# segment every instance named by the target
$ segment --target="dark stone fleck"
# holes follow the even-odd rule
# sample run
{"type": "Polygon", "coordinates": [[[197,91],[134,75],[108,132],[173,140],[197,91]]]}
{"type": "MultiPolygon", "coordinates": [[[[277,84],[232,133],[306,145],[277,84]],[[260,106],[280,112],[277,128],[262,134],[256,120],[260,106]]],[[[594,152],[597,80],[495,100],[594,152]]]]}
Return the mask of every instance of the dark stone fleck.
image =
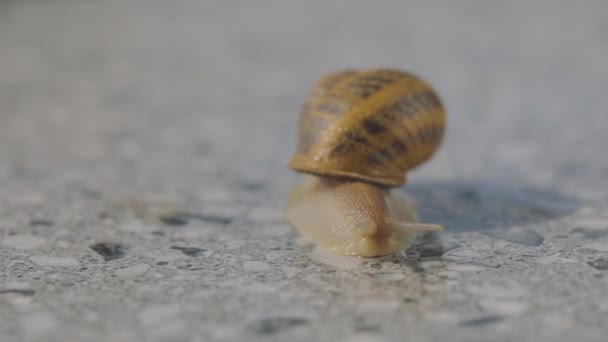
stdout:
{"type": "Polygon", "coordinates": [[[373,135],[379,134],[385,130],[387,128],[372,119],[369,118],[363,121],[363,125],[367,132],[373,135]]]}
{"type": "Polygon", "coordinates": [[[407,151],[407,145],[400,141],[395,141],[392,145],[392,147],[394,151],[396,154],[400,154],[406,151],[407,151]]]}
{"type": "Polygon", "coordinates": [[[601,258],[587,263],[589,264],[589,265],[598,270],[608,270],[608,259],[604,258],[601,258]]]}
{"type": "Polygon", "coordinates": [[[414,303],[418,301],[414,298],[408,297],[404,298],[403,297],[403,302],[406,303],[414,303]]]}
{"type": "Polygon", "coordinates": [[[12,293],[21,295],[26,296],[33,296],[35,293],[35,291],[31,289],[2,289],[4,290],[0,290],[0,295],[3,294],[8,294],[12,293]]]}
{"type": "Polygon", "coordinates": [[[439,257],[451,250],[461,247],[458,243],[443,243],[439,241],[433,241],[422,245],[414,246],[413,249],[418,252],[420,257],[439,257]]]}
{"type": "Polygon", "coordinates": [[[187,256],[196,257],[198,256],[205,251],[204,249],[193,247],[172,246],[171,248],[177,250],[181,252],[185,255],[187,256]]]}
{"type": "Polygon", "coordinates": [[[378,262],[374,263],[369,266],[376,269],[380,269],[382,268],[382,264],[378,262]]]}
{"type": "Polygon", "coordinates": [[[126,248],[120,244],[106,243],[98,243],[89,247],[103,257],[104,261],[109,261],[121,258],[126,255],[126,248]]]}
{"type": "Polygon", "coordinates": [[[223,224],[224,225],[230,224],[233,220],[233,218],[226,217],[222,216],[211,215],[193,214],[187,214],[187,217],[194,220],[199,220],[207,222],[223,224]]]}
{"type": "Polygon", "coordinates": [[[55,223],[53,221],[49,220],[45,220],[39,219],[41,220],[32,220],[30,223],[30,225],[35,226],[51,226],[55,223]]]}
{"type": "Polygon", "coordinates": [[[165,232],[163,231],[153,231],[151,234],[159,236],[165,236],[165,232]]]}
{"type": "Polygon", "coordinates": [[[493,316],[489,316],[476,319],[468,320],[460,322],[461,327],[462,326],[475,326],[473,327],[489,324],[491,324],[504,320],[504,317],[495,315],[493,316]]]}
{"type": "Polygon", "coordinates": [[[464,200],[475,202],[479,202],[480,200],[480,196],[478,192],[476,190],[472,189],[467,189],[463,190],[458,193],[458,197],[464,200]]]}
{"type": "Polygon", "coordinates": [[[357,331],[364,332],[380,332],[381,328],[381,324],[375,320],[370,320],[369,316],[368,318],[358,317],[355,322],[355,328],[357,331]]]}
{"type": "Polygon", "coordinates": [[[168,265],[168,262],[164,261],[159,261],[161,262],[157,262],[156,265],[163,266],[168,265]]]}
{"type": "Polygon", "coordinates": [[[161,216],[159,219],[164,223],[167,225],[174,226],[181,226],[186,225],[188,221],[186,217],[185,217],[180,214],[175,214],[177,215],[165,216],[161,216]]]}
{"type": "Polygon", "coordinates": [[[231,218],[222,216],[199,214],[190,213],[184,212],[186,213],[175,213],[170,215],[162,216],[159,219],[164,223],[168,225],[175,226],[181,226],[186,224],[190,220],[197,220],[214,223],[217,223],[225,225],[229,224],[234,220],[231,218]]]}
{"type": "Polygon", "coordinates": [[[192,263],[184,266],[178,266],[177,269],[191,271],[196,271],[204,269],[201,267],[193,267],[192,263]]]}
{"type": "Polygon", "coordinates": [[[514,243],[530,246],[540,246],[544,242],[544,238],[541,235],[531,230],[517,227],[507,230],[503,230],[499,229],[487,232],[484,233],[489,236],[494,238],[503,240],[514,243]]]}
{"type": "Polygon", "coordinates": [[[239,187],[247,191],[255,192],[263,190],[266,186],[266,184],[261,182],[241,182],[240,184],[239,182],[239,187]]]}
{"type": "Polygon", "coordinates": [[[250,325],[250,328],[260,335],[274,334],[282,330],[288,329],[293,327],[305,325],[308,323],[308,319],[295,317],[278,317],[276,318],[271,318],[263,319],[254,323],[250,325]]]}

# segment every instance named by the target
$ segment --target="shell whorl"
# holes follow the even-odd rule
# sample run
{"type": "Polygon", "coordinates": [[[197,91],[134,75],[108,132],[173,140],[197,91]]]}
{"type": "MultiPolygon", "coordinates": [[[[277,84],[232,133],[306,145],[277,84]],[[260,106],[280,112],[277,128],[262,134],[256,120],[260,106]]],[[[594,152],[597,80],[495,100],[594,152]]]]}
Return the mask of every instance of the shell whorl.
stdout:
{"type": "Polygon", "coordinates": [[[326,75],[317,82],[302,109],[299,121],[299,142],[297,151],[287,166],[297,171],[319,175],[353,178],[385,186],[399,186],[405,184],[405,173],[430,158],[441,143],[445,127],[445,113],[439,97],[426,82],[408,73],[392,69],[378,69],[358,71],[349,70],[326,75]]]}

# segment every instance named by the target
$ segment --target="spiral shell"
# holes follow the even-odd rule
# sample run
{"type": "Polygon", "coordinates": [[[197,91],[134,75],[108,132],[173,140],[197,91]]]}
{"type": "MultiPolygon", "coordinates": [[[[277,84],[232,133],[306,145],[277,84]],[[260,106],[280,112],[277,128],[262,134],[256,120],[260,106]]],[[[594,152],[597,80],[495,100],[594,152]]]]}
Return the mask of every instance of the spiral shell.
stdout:
{"type": "Polygon", "coordinates": [[[297,151],[287,166],[297,171],[324,176],[346,177],[385,186],[399,186],[405,184],[405,173],[430,158],[440,144],[445,130],[445,113],[439,97],[426,82],[406,72],[390,69],[376,69],[359,71],[349,70],[326,75],[317,82],[301,111],[299,122],[299,141],[297,151]]]}

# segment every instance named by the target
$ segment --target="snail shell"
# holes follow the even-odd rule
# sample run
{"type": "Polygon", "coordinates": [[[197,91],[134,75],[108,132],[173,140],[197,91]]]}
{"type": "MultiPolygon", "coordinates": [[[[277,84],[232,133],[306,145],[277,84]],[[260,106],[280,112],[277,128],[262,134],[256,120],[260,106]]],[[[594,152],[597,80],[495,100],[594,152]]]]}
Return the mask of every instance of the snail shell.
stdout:
{"type": "Polygon", "coordinates": [[[327,75],[317,83],[302,109],[299,122],[299,141],[297,151],[287,166],[297,171],[326,176],[342,176],[386,186],[402,186],[405,182],[405,173],[430,158],[440,144],[445,130],[445,113],[440,100],[431,87],[424,81],[408,73],[390,69],[379,69],[366,71],[344,71],[327,75]]]}
{"type": "Polygon", "coordinates": [[[445,112],[437,95],[426,82],[406,72],[390,69],[357,71],[351,70],[328,74],[318,81],[304,105],[300,114],[298,149],[288,165],[291,169],[312,175],[292,192],[286,218],[302,236],[338,254],[365,256],[378,256],[392,253],[408,248],[411,234],[424,230],[444,230],[440,225],[413,223],[414,211],[405,200],[391,193],[389,188],[405,184],[405,172],[429,159],[440,145],[445,127],[445,112]]]}

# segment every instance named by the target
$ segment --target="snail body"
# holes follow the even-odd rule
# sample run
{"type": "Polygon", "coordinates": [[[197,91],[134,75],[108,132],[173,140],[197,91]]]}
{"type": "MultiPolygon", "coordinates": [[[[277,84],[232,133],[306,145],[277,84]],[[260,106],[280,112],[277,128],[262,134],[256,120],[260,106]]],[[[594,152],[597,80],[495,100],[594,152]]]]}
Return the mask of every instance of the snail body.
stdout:
{"type": "Polygon", "coordinates": [[[445,127],[445,113],[439,98],[426,82],[408,73],[392,69],[351,70],[328,74],[317,82],[302,109],[299,121],[299,141],[297,150],[288,165],[291,169],[312,175],[293,191],[287,211],[287,219],[301,235],[323,247],[343,255],[376,256],[389,254],[408,248],[411,234],[424,230],[444,230],[438,225],[415,223],[413,209],[401,198],[391,192],[391,188],[405,184],[407,171],[428,160],[440,145],[445,127]]]}

